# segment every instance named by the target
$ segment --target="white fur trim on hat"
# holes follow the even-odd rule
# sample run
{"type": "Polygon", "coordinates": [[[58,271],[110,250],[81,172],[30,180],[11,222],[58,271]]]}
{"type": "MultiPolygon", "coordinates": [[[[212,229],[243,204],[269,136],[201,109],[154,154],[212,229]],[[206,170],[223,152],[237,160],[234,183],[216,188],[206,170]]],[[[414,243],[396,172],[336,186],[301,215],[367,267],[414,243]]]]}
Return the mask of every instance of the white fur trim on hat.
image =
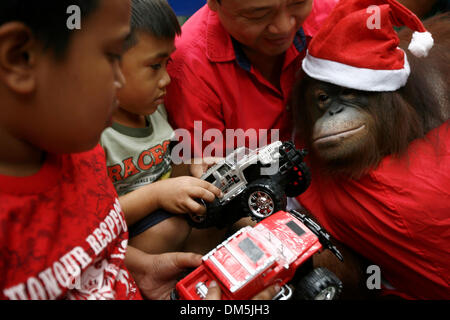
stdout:
{"type": "Polygon", "coordinates": [[[410,72],[410,67],[407,58],[406,53],[404,53],[404,68],[397,70],[379,70],[355,67],[333,61],[318,58],[311,56],[308,51],[302,64],[303,70],[311,77],[315,79],[352,89],[375,92],[388,91],[394,91],[404,86],[408,79],[410,72]]]}
{"type": "Polygon", "coordinates": [[[431,33],[427,32],[419,32],[415,31],[412,36],[412,39],[409,45],[408,50],[415,55],[415,56],[420,58],[425,57],[428,55],[429,50],[433,47],[434,43],[431,33]]]}

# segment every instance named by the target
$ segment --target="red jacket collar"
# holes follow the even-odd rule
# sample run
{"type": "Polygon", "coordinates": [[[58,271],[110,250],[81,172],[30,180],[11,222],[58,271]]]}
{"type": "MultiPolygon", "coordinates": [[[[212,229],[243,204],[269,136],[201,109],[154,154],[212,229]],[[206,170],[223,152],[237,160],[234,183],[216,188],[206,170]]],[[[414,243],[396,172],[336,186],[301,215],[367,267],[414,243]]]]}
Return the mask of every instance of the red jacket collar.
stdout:
{"type": "Polygon", "coordinates": [[[212,62],[226,62],[235,60],[236,56],[230,35],[226,31],[223,27],[216,13],[208,8],[207,7],[208,12],[207,23],[207,35],[206,33],[207,50],[206,54],[208,58],[212,62]]]}

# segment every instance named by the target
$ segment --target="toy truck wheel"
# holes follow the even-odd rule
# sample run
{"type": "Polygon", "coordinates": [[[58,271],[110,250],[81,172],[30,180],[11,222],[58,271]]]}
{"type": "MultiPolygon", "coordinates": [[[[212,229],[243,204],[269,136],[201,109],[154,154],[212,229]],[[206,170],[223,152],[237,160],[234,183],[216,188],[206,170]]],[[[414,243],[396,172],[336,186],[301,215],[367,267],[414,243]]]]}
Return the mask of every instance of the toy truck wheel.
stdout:
{"type": "Polygon", "coordinates": [[[274,213],[286,209],[286,197],[284,192],[278,184],[272,180],[267,178],[265,179],[259,179],[250,184],[242,197],[241,203],[246,214],[247,214],[256,220],[261,220],[268,217],[274,213]]]}
{"type": "Polygon", "coordinates": [[[339,296],[342,290],[342,283],[337,276],[326,268],[316,268],[311,272],[299,281],[296,289],[295,298],[303,300],[336,300],[339,296]]]}

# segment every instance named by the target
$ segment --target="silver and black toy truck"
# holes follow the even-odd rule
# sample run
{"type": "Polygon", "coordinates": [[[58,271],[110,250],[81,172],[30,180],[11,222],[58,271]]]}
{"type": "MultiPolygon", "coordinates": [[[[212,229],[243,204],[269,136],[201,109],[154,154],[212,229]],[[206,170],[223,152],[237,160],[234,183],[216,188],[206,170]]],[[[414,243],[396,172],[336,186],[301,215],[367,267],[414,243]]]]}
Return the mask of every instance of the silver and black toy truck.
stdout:
{"type": "Polygon", "coordinates": [[[303,161],[307,151],[297,150],[292,142],[282,142],[278,141],[269,145],[253,150],[243,147],[239,148],[208,170],[201,178],[213,184],[223,192],[223,198],[216,198],[212,204],[203,202],[208,212],[201,216],[191,216],[191,225],[196,228],[208,228],[214,226],[220,228],[230,225],[243,217],[250,216],[255,220],[259,221],[281,210],[286,210],[286,197],[296,197],[305,191],[309,186],[311,179],[310,170],[303,161]]]}

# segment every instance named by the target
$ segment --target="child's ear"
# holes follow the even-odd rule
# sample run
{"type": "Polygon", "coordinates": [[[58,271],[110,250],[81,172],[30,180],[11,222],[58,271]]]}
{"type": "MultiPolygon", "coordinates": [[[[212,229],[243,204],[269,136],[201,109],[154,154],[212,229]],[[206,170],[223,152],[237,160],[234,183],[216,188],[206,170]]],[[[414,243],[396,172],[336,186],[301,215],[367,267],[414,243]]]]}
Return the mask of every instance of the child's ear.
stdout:
{"type": "Polygon", "coordinates": [[[29,94],[33,92],[36,86],[35,65],[38,52],[38,44],[29,28],[23,24],[18,22],[11,22],[0,26],[0,80],[10,89],[19,94],[29,94]]]}

